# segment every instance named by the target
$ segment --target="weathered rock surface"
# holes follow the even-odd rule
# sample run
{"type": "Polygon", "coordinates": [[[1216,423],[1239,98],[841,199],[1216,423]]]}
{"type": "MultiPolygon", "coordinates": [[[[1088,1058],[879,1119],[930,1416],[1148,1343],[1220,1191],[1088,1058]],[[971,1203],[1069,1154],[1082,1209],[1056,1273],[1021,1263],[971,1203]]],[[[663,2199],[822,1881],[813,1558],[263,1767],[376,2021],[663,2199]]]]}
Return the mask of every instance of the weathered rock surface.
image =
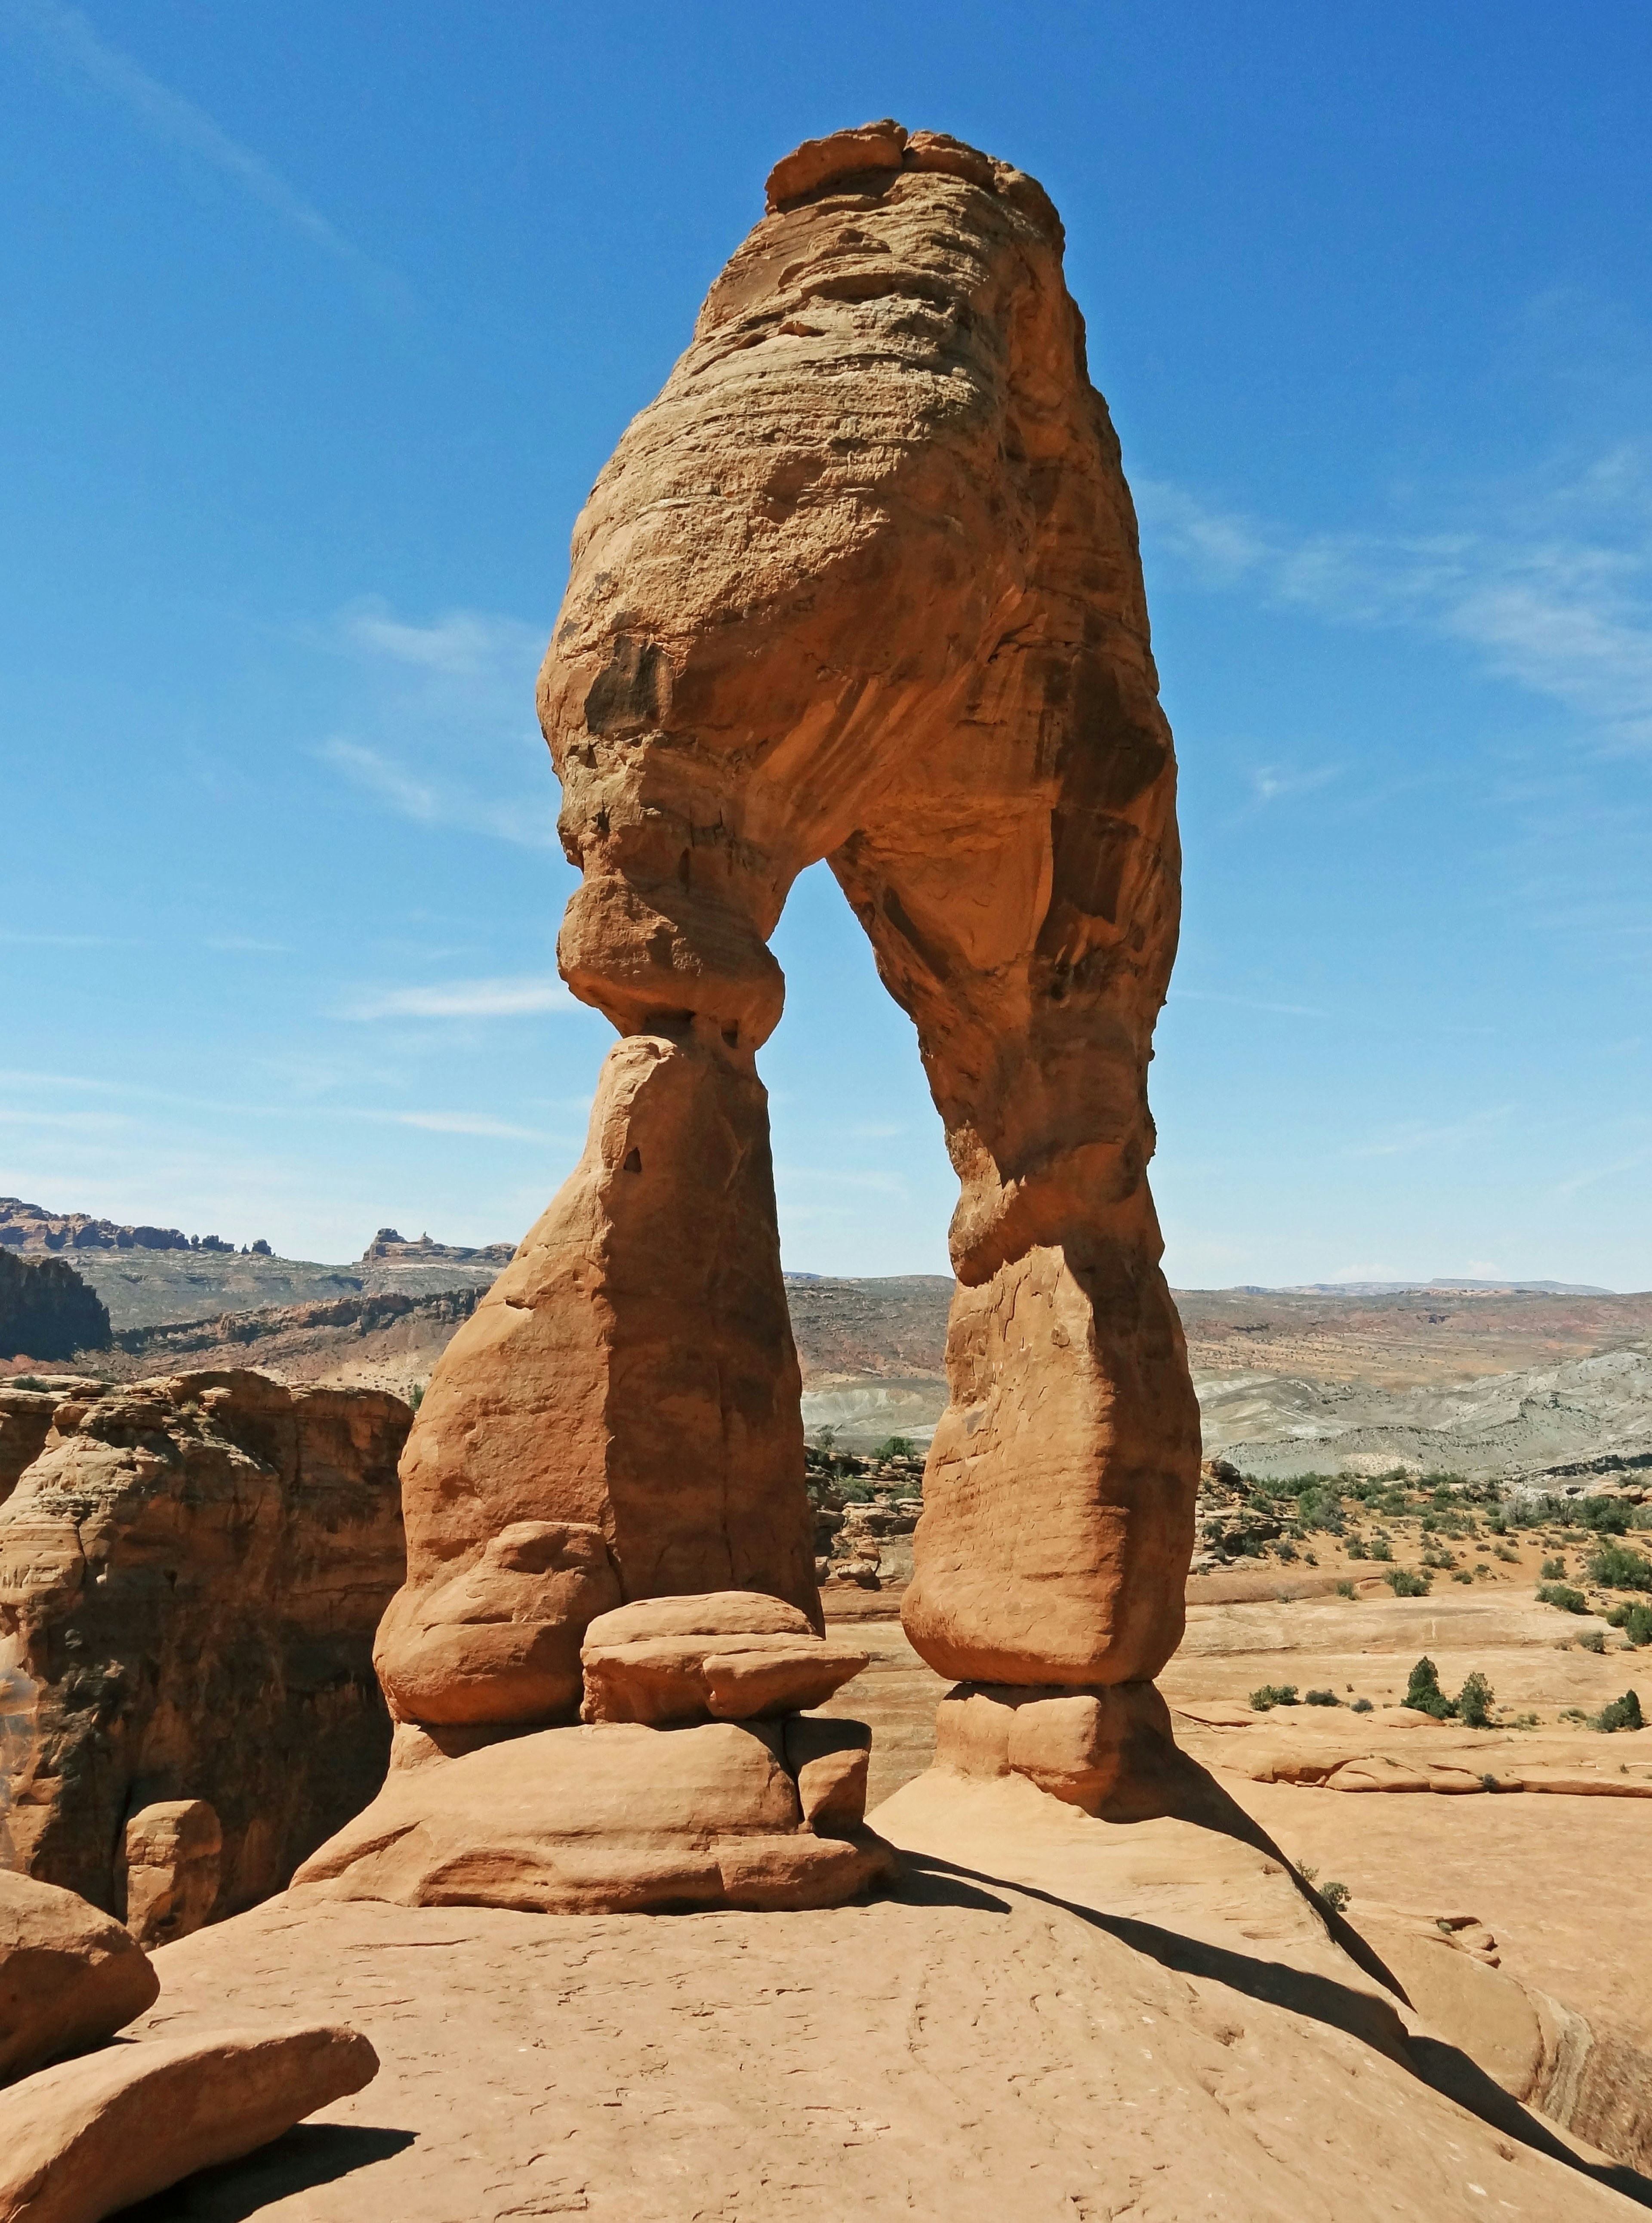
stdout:
{"type": "Polygon", "coordinates": [[[367,2038],[343,2027],[275,2028],[124,2043],[46,2070],[0,2096],[0,2223],[94,2223],[198,2170],[249,2154],[322,2106],[362,2088],[377,2074],[378,2059],[367,2038]]]}
{"type": "Polygon", "coordinates": [[[775,1718],[822,1703],[867,1666],[867,1653],[841,1643],[824,1641],[798,1609],[757,1594],[736,1590],[700,1596],[642,1601],[602,1615],[587,1628],[581,1654],[585,1694],[581,1717],[587,1722],[638,1722],[659,1726],[717,1720],[775,1718]]]}
{"type": "Polygon", "coordinates": [[[71,1892],[0,1868],[0,2084],[25,2075],[60,2056],[99,2043],[148,2009],[157,1996],[160,1982],[145,1953],[125,1929],[71,1892]]]}
{"type": "Polygon", "coordinates": [[[367,1799],[384,1775],[390,1727],[371,1669],[372,1632],[402,1574],[403,1552],[394,1466],[411,1416],[399,1401],[375,1392],[289,1391],[254,1374],[193,1374],[59,1401],[48,1440],[0,1511],[0,1672],[13,1672],[1,1800],[16,1866],[119,1914],[123,1909],[117,1854],[129,1818],[160,1801],[205,1799],[223,1826],[220,1915],[280,1888],[298,1861],[367,1799]]]}
{"type": "MultiPolygon", "coordinates": [[[[864,1829],[840,1782],[810,1781],[810,1801],[819,1829],[807,1824],[797,1783],[787,1768],[784,1725],[718,1722],[668,1730],[624,1723],[538,1731],[451,1760],[393,1774],[379,1798],[298,1870],[294,1887],[330,1897],[381,1899],[405,1905],[502,1906],[560,1914],[720,1906],[791,1910],[838,1905],[890,1871],[889,1848],[864,1829]]],[[[826,1752],[799,1748],[802,1766],[819,1765],[826,1752]]]]}

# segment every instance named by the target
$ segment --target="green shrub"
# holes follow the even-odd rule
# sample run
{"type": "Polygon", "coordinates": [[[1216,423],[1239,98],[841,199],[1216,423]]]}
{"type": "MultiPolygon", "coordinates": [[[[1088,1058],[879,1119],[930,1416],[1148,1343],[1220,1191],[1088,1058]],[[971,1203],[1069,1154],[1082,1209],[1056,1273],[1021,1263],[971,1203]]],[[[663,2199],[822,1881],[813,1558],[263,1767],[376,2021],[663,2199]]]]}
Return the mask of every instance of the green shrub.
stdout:
{"type": "Polygon", "coordinates": [[[1636,1648],[1652,1643],[1652,1606],[1636,1602],[1615,1606],[1606,1616],[1609,1625],[1622,1630],[1630,1644],[1636,1648]]]}
{"type": "Polygon", "coordinates": [[[1294,1705],[1298,1703],[1297,1685],[1266,1685],[1251,1692],[1249,1701],[1253,1710],[1266,1711],[1276,1706],[1294,1705]]]}
{"type": "Polygon", "coordinates": [[[1336,1584],[1336,1595],[1347,1599],[1355,1599],[1358,1595],[1354,1584],[1347,1580],[1341,1580],[1336,1584]]]}
{"type": "Polygon", "coordinates": [[[1599,1586],[1617,1590],[1652,1590],[1652,1562],[1643,1553],[1611,1541],[1600,1546],[1588,1562],[1587,1578],[1599,1586]]]}
{"type": "Polygon", "coordinates": [[[1379,1533],[1372,1540],[1369,1549],[1369,1558],[1379,1562],[1391,1561],[1393,1555],[1391,1540],[1385,1534],[1379,1533]]]}
{"type": "Polygon", "coordinates": [[[1586,1496],[1572,1503],[1567,1509],[1570,1516],[1597,1533],[1623,1535],[1630,1525],[1631,1509],[1619,1499],[1605,1496],[1586,1496]]]}
{"type": "Polygon", "coordinates": [[[1637,1693],[1631,1688],[1619,1698],[1610,1703],[1596,1716],[1590,1718],[1589,1726],[1599,1731],[1610,1734],[1618,1730],[1640,1730],[1645,1724],[1637,1693]]]}
{"type": "Polygon", "coordinates": [[[1474,1579],[1473,1574],[1467,1570],[1459,1570],[1453,1573],[1451,1579],[1454,1582],[1472,1586],[1474,1579]]]}
{"type": "Polygon", "coordinates": [[[1439,1684],[1437,1669],[1431,1659],[1425,1655],[1416,1661],[1410,1672],[1404,1703],[1409,1708],[1431,1715],[1439,1719],[1449,1718],[1456,1711],[1454,1704],[1443,1693],[1439,1684]]]}
{"type": "Polygon", "coordinates": [[[1541,1577],[1545,1581],[1562,1581],[1567,1572],[1564,1558],[1549,1558],[1543,1561],[1541,1567],[1541,1577]]]}
{"type": "Polygon", "coordinates": [[[1345,1910],[1352,1897],[1351,1888],[1345,1883],[1332,1880],[1318,1889],[1318,1897],[1333,1913],[1340,1914],[1345,1910]]]}
{"type": "Polygon", "coordinates": [[[873,1455],[877,1461],[883,1462],[897,1458],[908,1458],[915,1456],[915,1449],[911,1440],[895,1435],[878,1446],[873,1455]]]}
{"type": "Polygon", "coordinates": [[[408,1395],[407,1402],[411,1410],[417,1414],[422,1404],[425,1392],[425,1384],[422,1382],[413,1384],[408,1395]]]}
{"type": "Polygon", "coordinates": [[[1397,1597],[1412,1597],[1425,1596],[1430,1594],[1431,1578],[1428,1573],[1422,1571],[1415,1572],[1397,1566],[1385,1576],[1397,1597]]]}
{"type": "Polygon", "coordinates": [[[1341,1703],[1333,1691],[1327,1690],[1310,1690],[1305,1693],[1303,1703],[1310,1706],[1334,1707],[1341,1703]]]}
{"type": "Polygon", "coordinates": [[[1365,1697],[1360,1697],[1352,1701],[1349,1707],[1351,1712],[1361,1714],[1373,1711],[1372,1702],[1365,1697]]]}
{"type": "Polygon", "coordinates": [[[1456,1700],[1454,1710],[1459,1719],[1467,1727],[1479,1729],[1492,1727],[1491,1710],[1494,1701],[1494,1691],[1484,1673],[1475,1670],[1467,1676],[1456,1700]]]}
{"type": "Polygon", "coordinates": [[[1605,1650],[1605,1637],[1604,1630],[1592,1628],[1580,1633],[1576,1640],[1580,1648],[1596,1654],[1603,1654],[1605,1650]]]}
{"type": "Polygon", "coordinates": [[[1536,1594],[1537,1601],[1568,1613],[1581,1614],[1586,1610],[1586,1600],[1581,1592],[1565,1584],[1552,1584],[1538,1587],[1536,1594]]]}

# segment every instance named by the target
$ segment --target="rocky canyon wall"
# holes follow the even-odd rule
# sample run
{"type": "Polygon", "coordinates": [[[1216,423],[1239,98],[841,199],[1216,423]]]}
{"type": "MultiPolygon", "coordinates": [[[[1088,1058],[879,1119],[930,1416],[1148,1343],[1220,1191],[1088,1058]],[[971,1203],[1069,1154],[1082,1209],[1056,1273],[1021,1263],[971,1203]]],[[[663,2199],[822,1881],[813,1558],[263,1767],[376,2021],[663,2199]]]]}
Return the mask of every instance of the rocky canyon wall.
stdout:
{"type": "Polygon", "coordinates": [[[370,1799],[384,1776],[391,1729],[370,1664],[373,1632],[405,1568],[395,1466],[411,1415],[400,1401],[378,1391],[291,1390],[251,1372],[210,1372],[41,1398],[14,1391],[5,1426],[38,1446],[0,1510],[0,1813],[10,1865],[126,1917],[129,1863],[144,1867],[143,1903],[187,1905],[192,1920],[236,1911],[282,1887],[297,1862],[370,1799]]]}

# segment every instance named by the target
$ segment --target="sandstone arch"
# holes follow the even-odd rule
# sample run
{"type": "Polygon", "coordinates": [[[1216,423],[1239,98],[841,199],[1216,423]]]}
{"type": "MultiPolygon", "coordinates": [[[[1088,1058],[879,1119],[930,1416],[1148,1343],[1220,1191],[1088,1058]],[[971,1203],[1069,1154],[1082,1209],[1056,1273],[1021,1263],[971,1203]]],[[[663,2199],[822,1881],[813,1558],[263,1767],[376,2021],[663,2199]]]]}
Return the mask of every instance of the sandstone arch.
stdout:
{"type": "Polygon", "coordinates": [[[817,1612],[763,1094],[753,1060],[779,1017],[784,986],[767,944],[796,873],[826,857],[871,938],[883,982],[912,1016],[962,1189],[951,1239],[959,1282],[947,1351],[952,1401],[931,1453],[906,1619],[915,1645],[942,1672],[1004,1685],[1098,1685],[1151,1678],[1179,1640],[1198,1453],[1198,1423],[1145,1172],[1153,1145],[1145,1072],[1175,948],[1179,890],[1171,740],[1158,699],[1132,507],[1106,406],[1088,381],[1083,322],[1064,285],[1060,221],[1035,181],[953,141],[883,123],[802,148],[770,177],[768,211],[712,288],[687,351],[600,475],[575,530],[570,583],[540,683],[540,714],[563,787],[562,841],[582,872],[558,945],[563,977],[621,1033],[604,1069],[585,1156],[432,1378],[403,1467],[410,1580],[380,1634],[380,1666],[393,1704],[409,1718],[462,1725],[572,1718],[583,1623],[619,1597],[746,1587],[817,1612]],[[493,1566],[520,1534],[531,1565],[493,1566]]]}

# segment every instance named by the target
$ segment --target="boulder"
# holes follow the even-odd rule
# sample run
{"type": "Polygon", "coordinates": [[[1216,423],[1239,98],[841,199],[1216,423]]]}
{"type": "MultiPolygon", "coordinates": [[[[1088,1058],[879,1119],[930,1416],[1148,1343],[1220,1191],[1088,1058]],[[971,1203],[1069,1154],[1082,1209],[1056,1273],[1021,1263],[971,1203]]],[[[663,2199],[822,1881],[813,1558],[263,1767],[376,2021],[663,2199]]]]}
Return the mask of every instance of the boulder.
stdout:
{"type": "Polygon", "coordinates": [[[378,2058],[367,2039],[349,2028],[318,2026],[206,2034],[124,2043],[41,2072],[0,2096],[0,2223],[95,2223],[200,2169],[233,2160],[262,2145],[320,2107],[362,2088],[378,2073],[378,2058]]]}
{"type": "Polygon", "coordinates": [[[159,1993],[159,1980],[146,1954],[125,1929],[69,1892],[0,1869],[0,2083],[22,2075],[60,2056],[99,2044],[151,2006],[159,1993]]]}
{"type": "Polygon", "coordinates": [[[772,1718],[823,1703],[868,1664],[865,1652],[819,1637],[798,1609],[755,1593],[732,1591],[696,1597],[642,1601],[601,1616],[587,1628],[581,1653],[585,1695],[581,1717],[587,1722],[638,1722],[660,1726],[708,1721],[772,1718]]]}
{"type": "Polygon", "coordinates": [[[223,1832],[217,1916],[248,1905],[283,1886],[295,1863],[369,1798],[384,1775],[391,1726],[371,1666],[372,1634],[405,1569],[395,1465],[411,1415],[400,1400],[374,1389],[289,1389],[256,1373],[207,1371],[110,1388],[84,1385],[56,1399],[50,1433],[0,1510],[0,1684],[9,1664],[22,1690],[0,1761],[0,1801],[14,1867],[122,1914],[126,1824],[144,1808],[204,1800],[223,1832]]]}
{"type": "Polygon", "coordinates": [[[140,1944],[148,1949],[191,1934],[208,1920],[218,1896],[223,1835],[216,1812],[205,1800],[162,1801],[142,1809],[127,1823],[123,1844],[126,1867],[125,1925],[140,1944]]]}
{"type": "Polygon", "coordinates": [[[853,1796],[833,1797],[811,1781],[811,1802],[823,1826],[808,1827],[779,1724],[716,1722],[668,1730],[625,1722],[538,1731],[438,1765],[394,1774],[377,1799],[298,1870],[293,1890],[331,1898],[384,1899],[405,1905],[475,1905],[557,1913],[662,1911],[694,1907],[799,1908],[838,1905],[890,1871],[889,1849],[850,1817],[853,1796]]]}
{"type": "Polygon", "coordinates": [[[581,1633],[591,1618],[619,1603],[620,1584],[600,1528],[587,1523],[524,1521],[510,1524],[487,1542],[478,1559],[425,1587],[403,1589],[386,1613],[375,1641],[374,1665],[398,1721],[430,1725],[555,1722],[575,1718],[581,1697],[581,1633]]]}

